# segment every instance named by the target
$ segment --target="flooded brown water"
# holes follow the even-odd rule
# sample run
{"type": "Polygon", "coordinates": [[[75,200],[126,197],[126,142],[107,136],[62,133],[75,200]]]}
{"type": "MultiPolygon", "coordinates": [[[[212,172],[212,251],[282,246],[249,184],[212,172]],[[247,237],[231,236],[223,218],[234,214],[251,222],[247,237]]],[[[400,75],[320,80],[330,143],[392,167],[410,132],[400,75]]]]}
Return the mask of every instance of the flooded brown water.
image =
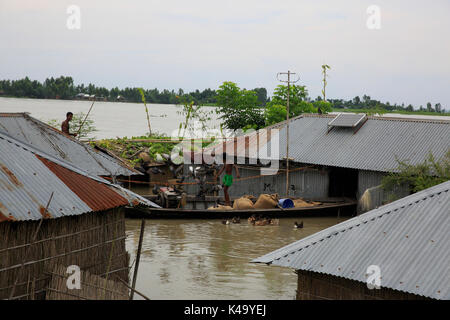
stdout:
{"type": "MultiPolygon", "coordinates": [[[[297,285],[297,279],[293,269],[261,265],[250,263],[251,260],[300,239],[345,220],[337,218],[310,218],[280,219],[280,226],[269,226],[257,227],[249,225],[245,219],[239,224],[225,225],[219,220],[147,220],[136,288],[151,299],[243,299],[247,300],[254,299],[295,299],[297,285]],[[304,229],[294,229],[294,221],[304,221],[304,229]]],[[[140,220],[128,219],[126,223],[127,235],[127,249],[131,256],[130,263],[135,261],[140,229],[140,220]]]]}

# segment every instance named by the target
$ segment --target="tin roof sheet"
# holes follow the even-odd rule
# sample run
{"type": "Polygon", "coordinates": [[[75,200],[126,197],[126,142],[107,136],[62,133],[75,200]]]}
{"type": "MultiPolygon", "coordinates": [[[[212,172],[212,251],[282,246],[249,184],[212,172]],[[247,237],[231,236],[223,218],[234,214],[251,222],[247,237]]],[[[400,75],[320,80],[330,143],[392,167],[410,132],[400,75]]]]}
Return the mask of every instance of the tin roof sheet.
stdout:
{"type": "Polygon", "coordinates": [[[389,288],[436,299],[450,299],[450,180],[439,185],[409,196],[314,234],[254,260],[252,262],[263,263],[332,275],[366,283],[367,275],[367,268],[372,265],[379,266],[381,273],[381,287],[389,288]]]}
{"type": "Polygon", "coordinates": [[[100,211],[126,205],[143,205],[153,207],[160,207],[152,202],[130,191],[96,176],[91,175],[69,163],[56,158],[19,141],[1,132],[0,134],[0,221],[8,220],[12,221],[39,220],[44,213],[46,218],[56,218],[65,216],[76,215],[94,211],[100,211]],[[45,208],[53,191],[54,194],[47,212],[45,208]]]}
{"type": "MultiPolygon", "coordinates": [[[[299,163],[349,168],[384,172],[395,171],[398,167],[398,160],[407,161],[412,164],[418,164],[427,159],[431,151],[436,160],[442,158],[450,149],[450,121],[440,120],[405,119],[396,118],[368,117],[367,121],[356,132],[350,128],[335,127],[328,133],[328,124],[335,116],[325,115],[305,115],[294,118],[290,121],[289,138],[289,157],[299,163]]],[[[250,134],[250,146],[242,136],[237,139],[237,148],[230,147],[226,150],[235,150],[240,156],[247,153],[241,150],[250,148],[251,152],[247,152],[250,158],[254,158],[259,154],[260,159],[274,159],[272,149],[278,152],[278,159],[286,159],[286,130],[285,121],[265,129],[280,129],[279,134],[268,139],[261,132],[257,140],[255,133],[250,134]],[[260,148],[254,147],[256,140],[260,148]]],[[[221,145],[215,147],[216,153],[220,153],[225,148],[221,145]]]]}
{"type": "Polygon", "coordinates": [[[124,163],[97,150],[71,137],[66,136],[60,131],[30,116],[26,113],[0,113],[0,132],[3,132],[16,139],[26,143],[48,154],[71,163],[91,174],[102,176],[117,176],[121,175],[128,176],[142,174],[124,163]]]}

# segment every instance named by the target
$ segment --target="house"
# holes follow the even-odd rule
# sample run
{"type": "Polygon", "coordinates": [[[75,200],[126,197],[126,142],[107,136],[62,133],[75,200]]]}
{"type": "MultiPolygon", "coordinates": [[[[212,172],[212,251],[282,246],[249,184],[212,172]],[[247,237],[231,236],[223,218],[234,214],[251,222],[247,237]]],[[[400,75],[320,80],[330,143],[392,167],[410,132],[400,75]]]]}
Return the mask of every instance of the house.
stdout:
{"type": "Polygon", "coordinates": [[[450,181],[441,184],[393,202],[314,234],[256,259],[251,262],[293,268],[298,275],[297,299],[303,300],[310,299],[428,299],[450,300],[450,279],[449,275],[450,255],[450,181]],[[372,277],[377,276],[378,280],[372,277]]]}
{"type": "Polygon", "coordinates": [[[107,177],[129,177],[143,174],[136,170],[118,158],[100,151],[72,137],[68,137],[58,130],[32,117],[26,113],[0,113],[0,131],[7,134],[12,137],[61,160],[68,162],[92,175],[107,177]]]}
{"type": "MultiPolygon", "coordinates": [[[[316,199],[336,198],[343,197],[359,200],[359,211],[364,212],[386,203],[392,195],[383,191],[380,186],[383,177],[390,172],[397,170],[400,161],[406,161],[412,164],[422,163],[431,154],[437,159],[441,159],[450,149],[450,121],[368,116],[364,114],[350,114],[328,115],[305,114],[291,119],[289,128],[289,157],[290,161],[289,184],[289,196],[316,199]]],[[[204,150],[218,155],[225,151],[228,155],[236,156],[239,164],[242,181],[236,181],[230,191],[231,197],[239,197],[245,194],[278,193],[284,197],[286,193],[286,123],[283,122],[254,133],[243,135],[204,150]],[[263,174],[260,169],[267,162],[276,169],[273,174],[263,174]]],[[[394,192],[397,198],[410,194],[409,186],[404,186],[394,192]]],[[[189,193],[197,193],[198,186],[187,186],[189,193]]]]}
{"type": "Polygon", "coordinates": [[[111,280],[119,279],[128,283],[129,263],[129,256],[125,249],[125,233],[124,208],[131,206],[159,207],[152,202],[126,189],[76,167],[72,164],[41,151],[6,134],[0,133],[0,299],[44,299],[49,293],[49,284],[55,274],[61,274],[60,270],[74,265],[93,276],[105,276],[111,280]]]}

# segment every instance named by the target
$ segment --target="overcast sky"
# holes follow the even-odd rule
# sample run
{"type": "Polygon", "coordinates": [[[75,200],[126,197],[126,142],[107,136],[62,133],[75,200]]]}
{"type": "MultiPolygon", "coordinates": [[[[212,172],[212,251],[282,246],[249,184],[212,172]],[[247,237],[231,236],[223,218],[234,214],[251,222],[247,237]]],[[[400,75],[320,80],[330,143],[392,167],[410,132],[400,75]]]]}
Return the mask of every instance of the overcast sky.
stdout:
{"type": "Polygon", "coordinates": [[[136,0],[132,1],[96,0],[47,1],[43,0],[0,0],[0,79],[16,79],[28,76],[41,81],[50,76],[71,75],[77,84],[91,82],[100,86],[110,87],[141,86],[147,88],[192,90],[210,88],[216,89],[223,81],[233,81],[243,88],[267,87],[270,94],[277,83],[276,72],[291,70],[301,75],[300,83],[306,85],[312,98],[321,94],[321,65],[325,63],[331,66],[327,90],[329,98],[352,98],[357,95],[367,94],[378,100],[418,105],[441,102],[444,108],[450,109],[450,0],[421,1],[385,0],[372,1],[358,0],[290,0],[242,0],[238,1],[192,0],[136,0]],[[71,4],[80,7],[80,29],[69,29],[66,21],[72,17],[66,10],[71,4]],[[366,13],[370,4],[380,7],[380,29],[369,29],[366,22],[376,16],[366,13]]]}

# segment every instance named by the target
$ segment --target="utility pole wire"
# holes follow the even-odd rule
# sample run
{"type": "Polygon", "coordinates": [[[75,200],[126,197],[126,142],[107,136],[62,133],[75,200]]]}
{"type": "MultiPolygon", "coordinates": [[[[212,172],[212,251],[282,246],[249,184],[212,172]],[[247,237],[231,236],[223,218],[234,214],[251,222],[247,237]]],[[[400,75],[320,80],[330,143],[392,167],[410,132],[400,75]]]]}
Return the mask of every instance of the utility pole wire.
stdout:
{"type": "Polygon", "coordinates": [[[290,86],[291,82],[294,83],[298,82],[300,79],[299,75],[295,81],[291,81],[291,75],[296,75],[296,73],[293,73],[288,70],[288,72],[279,72],[277,75],[277,80],[288,84],[287,97],[287,106],[286,127],[286,196],[288,199],[289,195],[289,134],[290,112],[289,108],[290,92],[290,86]],[[281,80],[280,77],[282,75],[287,75],[287,81],[285,80],[281,80]]]}

